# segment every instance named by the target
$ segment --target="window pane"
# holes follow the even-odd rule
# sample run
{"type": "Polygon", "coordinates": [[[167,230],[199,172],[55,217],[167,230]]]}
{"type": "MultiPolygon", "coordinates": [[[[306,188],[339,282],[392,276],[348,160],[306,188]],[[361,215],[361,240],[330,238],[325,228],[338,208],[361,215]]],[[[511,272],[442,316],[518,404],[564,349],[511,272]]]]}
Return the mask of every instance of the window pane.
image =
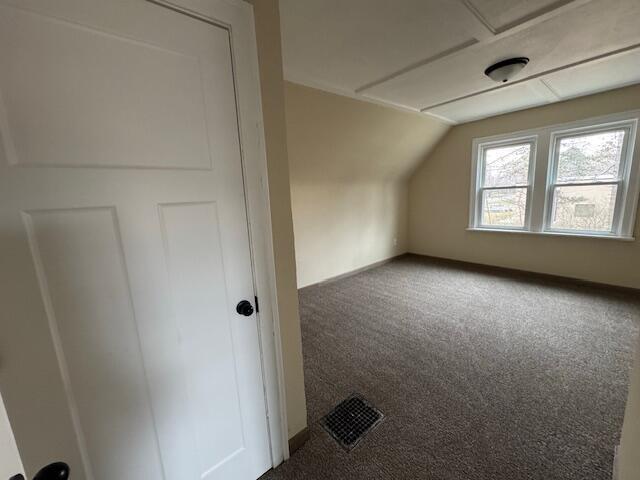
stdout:
{"type": "Polygon", "coordinates": [[[484,171],[483,186],[487,187],[520,185],[528,185],[528,180],[529,162],[531,150],[531,144],[523,144],[500,147],[488,148],[484,151],[484,171]]]}
{"type": "Polygon", "coordinates": [[[619,168],[625,131],[621,130],[590,134],[578,137],[564,138],[560,139],[557,180],[561,182],[604,180],[618,179],[619,168]]]}
{"type": "Polygon", "coordinates": [[[484,190],[482,196],[482,225],[487,226],[500,226],[523,227],[525,222],[527,195],[527,188],[521,188],[490,190],[484,190]]]}
{"type": "Polygon", "coordinates": [[[553,205],[551,226],[558,229],[603,232],[611,231],[616,200],[617,185],[590,185],[586,186],[559,186],[555,188],[553,205]]]}

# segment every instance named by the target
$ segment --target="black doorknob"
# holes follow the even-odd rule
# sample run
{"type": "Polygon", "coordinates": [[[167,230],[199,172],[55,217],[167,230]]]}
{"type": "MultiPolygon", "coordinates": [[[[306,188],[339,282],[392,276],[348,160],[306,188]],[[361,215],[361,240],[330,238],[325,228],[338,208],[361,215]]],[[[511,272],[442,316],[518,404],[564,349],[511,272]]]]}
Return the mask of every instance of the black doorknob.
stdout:
{"type": "Polygon", "coordinates": [[[250,316],[252,315],[254,311],[253,307],[250,302],[246,300],[241,300],[237,305],[236,310],[238,314],[246,316],[250,316]]]}
{"type": "Polygon", "coordinates": [[[57,462],[46,466],[37,473],[33,480],[66,480],[69,478],[70,470],[69,466],[63,462],[57,462]]]}

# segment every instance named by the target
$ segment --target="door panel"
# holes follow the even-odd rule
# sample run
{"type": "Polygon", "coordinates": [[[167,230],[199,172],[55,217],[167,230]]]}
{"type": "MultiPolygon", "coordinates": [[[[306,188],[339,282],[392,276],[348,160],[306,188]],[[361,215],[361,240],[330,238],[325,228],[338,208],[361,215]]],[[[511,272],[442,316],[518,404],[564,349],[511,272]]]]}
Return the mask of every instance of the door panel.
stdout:
{"type": "Polygon", "coordinates": [[[172,480],[254,479],[271,467],[256,315],[246,318],[235,314],[235,303],[254,296],[243,184],[232,62],[228,30],[141,0],[0,0],[0,253],[0,300],[4,307],[0,338],[0,384],[26,470],[58,459],[71,463],[74,479],[101,480],[150,478],[172,480]]]}
{"type": "Polygon", "coordinates": [[[186,204],[161,205],[160,212],[164,239],[166,260],[169,268],[172,302],[181,337],[191,417],[196,419],[195,430],[201,478],[205,479],[215,466],[244,450],[238,390],[233,360],[234,356],[231,329],[224,311],[228,309],[224,290],[194,289],[192,285],[223,285],[225,277],[215,202],[186,204]]]}
{"type": "Polygon", "coordinates": [[[198,57],[100,30],[96,28],[13,8],[0,7],[0,40],[4,70],[2,90],[15,156],[11,161],[18,164],[182,168],[211,168],[203,100],[203,88],[198,57]],[[169,137],[161,132],[172,132],[169,137]]]}
{"type": "Polygon", "coordinates": [[[88,469],[115,478],[162,478],[149,398],[143,381],[144,372],[135,319],[115,213],[112,208],[68,209],[25,213],[24,218],[45,306],[62,376],[67,378],[69,407],[88,463],[88,469]],[[111,455],[117,456],[118,462],[108,461],[111,455]]]}

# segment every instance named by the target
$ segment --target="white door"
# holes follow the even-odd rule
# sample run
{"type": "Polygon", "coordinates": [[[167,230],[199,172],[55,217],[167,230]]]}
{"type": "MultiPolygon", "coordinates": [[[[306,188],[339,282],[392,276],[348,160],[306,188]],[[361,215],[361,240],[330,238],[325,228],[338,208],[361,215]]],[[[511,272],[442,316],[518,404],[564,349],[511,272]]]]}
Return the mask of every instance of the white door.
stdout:
{"type": "Polygon", "coordinates": [[[11,427],[9,422],[1,395],[0,396],[0,479],[5,480],[10,478],[20,473],[23,473],[23,469],[11,427]]]}
{"type": "Polygon", "coordinates": [[[0,384],[20,452],[28,473],[50,461],[61,460],[71,464],[73,480],[174,480],[255,479],[271,466],[256,315],[241,316],[234,310],[241,299],[254,299],[229,33],[226,29],[143,0],[0,0],[0,308],[0,384]]]}

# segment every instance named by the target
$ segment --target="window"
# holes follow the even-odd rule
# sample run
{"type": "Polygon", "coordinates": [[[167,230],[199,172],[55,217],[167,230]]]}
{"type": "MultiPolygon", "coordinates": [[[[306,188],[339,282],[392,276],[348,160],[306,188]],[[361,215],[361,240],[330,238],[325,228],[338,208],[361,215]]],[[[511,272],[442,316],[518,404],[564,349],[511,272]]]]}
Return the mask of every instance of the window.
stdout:
{"type": "Polygon", "coordinates": [[[620,193],[624,190],[623,164],[625,141],[629,136],[629,129],[615,128],[610,130],[592,131],[578,134],[554,135],[553,164],[550,186],[550,217],[547,222],[549,230],[567,231],[615,233],[616,208],[620,193]]]}
{"type": "Polygon", "coordinates": [[[491,138],[474,140],[470,214],[470,230],[518,231],[532,233],[631,238],[638,198],[639,182],[636,142],[636,131],[639,111],[622,115],[491,138]]]}
{"type": "Polygon", "coordinates": [[[528,222],[528,203],[530,184],[531,159],[535,144],[534,141],[521,141],[517,143],[503,143],[483,145],[481,149],[480,184],[478,191],[478,203],[481,226],[504,228],[524,228],[528,222]]]}

